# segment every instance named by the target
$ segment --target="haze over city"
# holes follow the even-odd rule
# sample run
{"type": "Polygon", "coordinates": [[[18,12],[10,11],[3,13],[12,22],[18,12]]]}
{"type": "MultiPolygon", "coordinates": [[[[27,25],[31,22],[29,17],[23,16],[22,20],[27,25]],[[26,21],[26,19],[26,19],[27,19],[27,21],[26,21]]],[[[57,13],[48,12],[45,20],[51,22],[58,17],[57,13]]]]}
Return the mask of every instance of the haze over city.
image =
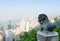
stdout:
{"type": "Polygon", "coordinates": [[[50,18],[51,16],[55,17],[60,15],[60,0],[55,1],[57,0],[0,0],[0,18],[7,19],[13,18],[12,19],[16,18],[20,18],[31,17],[35,17],[36,18],[40,13],[44,13],[48,15],[50,18]]]}

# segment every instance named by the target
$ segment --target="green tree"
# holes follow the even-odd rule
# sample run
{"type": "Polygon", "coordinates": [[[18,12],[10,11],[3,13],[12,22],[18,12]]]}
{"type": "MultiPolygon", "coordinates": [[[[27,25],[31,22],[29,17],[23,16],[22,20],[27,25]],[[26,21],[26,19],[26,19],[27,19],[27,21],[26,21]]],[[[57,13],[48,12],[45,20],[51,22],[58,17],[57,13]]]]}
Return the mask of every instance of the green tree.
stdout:
{"type": "Polygon", "coordinates": [[[20,40],[16,40],[19,41],[37,41],[37,40],[36,36],[37,32],[38,31],[32,30],[28,32],[24,32],[24,35],[20,35],[20,40]]]}
{"type": "Polygon", "coordinates": [[[60,41],[60,27],[55,26],[55,27],[54,31],[58,32],[59,37],[59,41],[60,41]]]}

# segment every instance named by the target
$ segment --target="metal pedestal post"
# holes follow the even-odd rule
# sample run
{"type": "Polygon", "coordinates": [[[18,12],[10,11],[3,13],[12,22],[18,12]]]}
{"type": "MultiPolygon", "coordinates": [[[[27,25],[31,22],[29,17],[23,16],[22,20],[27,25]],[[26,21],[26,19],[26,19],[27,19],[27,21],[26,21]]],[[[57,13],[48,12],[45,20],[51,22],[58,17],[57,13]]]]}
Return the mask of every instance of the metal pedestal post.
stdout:
{"type": "Polygon", "coordinates": [[[37,34],[37,41],[58,41],[58,33],[56,32],[54,32],[46,34],[42,32],[38,31],[37,34]]]}

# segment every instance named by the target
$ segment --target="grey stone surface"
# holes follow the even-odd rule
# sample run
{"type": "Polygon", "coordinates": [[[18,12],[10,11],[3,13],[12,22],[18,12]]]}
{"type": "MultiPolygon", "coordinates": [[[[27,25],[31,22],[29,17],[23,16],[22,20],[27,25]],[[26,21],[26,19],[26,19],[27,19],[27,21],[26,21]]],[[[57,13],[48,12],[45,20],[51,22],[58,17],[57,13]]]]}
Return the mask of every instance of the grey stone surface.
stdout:
{"type": "Polygon", "coordinates": [[[50,32],[47,34],[43,32],[38,31],[37,34],[37,41],[58,41],[58,33],[56,32],[50,32]]]}

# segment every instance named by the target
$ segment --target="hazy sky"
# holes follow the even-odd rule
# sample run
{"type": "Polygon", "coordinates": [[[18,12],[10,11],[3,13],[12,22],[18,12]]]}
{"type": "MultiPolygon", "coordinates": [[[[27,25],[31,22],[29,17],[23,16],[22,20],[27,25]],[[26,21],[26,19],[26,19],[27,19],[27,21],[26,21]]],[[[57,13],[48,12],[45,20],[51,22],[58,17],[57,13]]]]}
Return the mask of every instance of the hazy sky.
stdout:
{"type": "Polygon", "coordinates": [[[51,16],[55,17],[59,15],[60,15],[60,0],[0,0],[0,18],[20,18],[24,17],[22,18],[27,17],[36,17],[41,13],[46,13],[50,18],[51,16]]]}

